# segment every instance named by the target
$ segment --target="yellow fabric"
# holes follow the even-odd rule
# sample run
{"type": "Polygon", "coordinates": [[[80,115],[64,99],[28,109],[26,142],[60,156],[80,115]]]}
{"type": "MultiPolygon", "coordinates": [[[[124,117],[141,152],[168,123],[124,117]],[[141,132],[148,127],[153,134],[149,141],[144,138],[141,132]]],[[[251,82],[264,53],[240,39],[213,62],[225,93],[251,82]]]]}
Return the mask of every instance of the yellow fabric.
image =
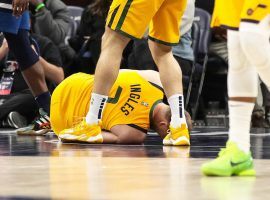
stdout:
{"type": "Polygon", "coordinates": [[[161,42],[161,43],[174,44],[179,42],[179,37],[180,35],[179,30],[181,19],[186,7],[187,0],[113,0],[109,12],[107,20],[107,25],[113,30],[115,30],[127,36],[135,38],[142,38],[148,26],[149,26],[149,36],[154,39],[161,42]]]}
{"type": "Polygon", "coordinates": [[[270,1],[268,0],[216,0],[215,3],[215,7],[212,19],[212,27],[224,26],[230,28],[234,29],[238,29],[240,24],[240,21],[259,22],[263,19],[269,14],[270,14],[270,1]]]}
{"type": "MultiPolygon", "coordinates": [[[[163,92],[144,79],[135,71],[126,71],[124,72],[120,72],[118,77],[110,92],[110,97],[103,113],[102,124],[102,129],[106,130],[110,130],[113,126],[121,124],[133,124],[148,131],[150,124],[150,118],[149,120],[150,111],[155,102],[163,99],[163,92]]],[[[65,129],[70,128],[83,117],[85,117],[89,109],[89,104],[94,80],[94,76],[82,73],[77,73],[67,78],[57,87],[52,95],[51,104],[51,114],[50,118],[52,127],[56,134],[65,129]]]]}

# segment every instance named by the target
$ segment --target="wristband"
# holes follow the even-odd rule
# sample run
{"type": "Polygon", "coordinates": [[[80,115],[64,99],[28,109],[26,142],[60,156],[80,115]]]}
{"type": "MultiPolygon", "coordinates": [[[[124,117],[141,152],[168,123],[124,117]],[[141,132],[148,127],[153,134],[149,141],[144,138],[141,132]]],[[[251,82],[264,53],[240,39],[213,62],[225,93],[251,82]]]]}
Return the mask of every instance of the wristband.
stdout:
{"type": "Polygon", "coordinates": [[[41,3],[37,5],[35,11],[36,12],[38,12],[40,9],[45,7],[45,4],[43,3],[41,3]]]}

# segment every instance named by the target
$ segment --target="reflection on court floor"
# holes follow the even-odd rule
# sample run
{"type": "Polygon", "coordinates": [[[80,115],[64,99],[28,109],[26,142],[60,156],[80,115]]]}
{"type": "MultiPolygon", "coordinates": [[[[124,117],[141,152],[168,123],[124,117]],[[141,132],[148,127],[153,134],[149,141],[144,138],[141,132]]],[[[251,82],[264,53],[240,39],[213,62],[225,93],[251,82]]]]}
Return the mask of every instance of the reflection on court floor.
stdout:
{"type": "Polygon", "coordinates": [[[256,160],[255,164],[258,174],[256,178],[239,177],[221,178],[205,177],[200,174],[200,165],[208,159],[217,155],[219,148],[223,147],[227,138],[225,130],[199,130],[192,133],[192,147],[165,147],[161,145],[161,140],[154,134],[149,135],[144,145],[98,145],[76,144],[63,144],[58,142],[57,138],[51,135],[45,137],[17,136],[14,132],[3,129],[0,133],[0,161],[1,165],[0,176],[0,199],[102,199],[203,199],[215,199],[219,200],[232,199],[268,199],[270,168],[270,155],[269,151],[270,145],[270,135],[257,129],[252,136],[252,151],[256,160]]]}

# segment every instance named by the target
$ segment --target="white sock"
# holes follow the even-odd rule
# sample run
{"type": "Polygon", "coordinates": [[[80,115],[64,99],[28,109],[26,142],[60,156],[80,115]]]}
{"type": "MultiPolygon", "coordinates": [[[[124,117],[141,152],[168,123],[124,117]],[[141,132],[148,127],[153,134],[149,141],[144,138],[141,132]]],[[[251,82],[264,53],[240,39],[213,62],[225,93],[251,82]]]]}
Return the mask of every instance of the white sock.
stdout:
{"type": "Polygon", "coordinates": [[[108,97],[108,96],[98,94],[94,93],[92,93],[91,97],[89,110],[86,117],[86,122],[89,124],[98,124],[99,120],[102,118],[102,114],[106,104],[108,97]]]}
{"type": "Polygon", "coordinates": [[[182,94],[176,94],[168,98],[168,102],[170,106],[171,110],[171,115],[172,113],[170,125],[174,128],[180,127],[182,123],[183,124],[186,124],[185,114],[184,107],[184,98],[182,94]]]}
{"type": "Polygon", "coordinates": [[[250,151],[250,128],[251,118],[252,112],[254,108],[255,103],[251,103],[236,101],[229,101],[229,118],[230,122],[229,136],[229,140],[235,142],[241,150],[242,150],[247,153],[250,151]]]}

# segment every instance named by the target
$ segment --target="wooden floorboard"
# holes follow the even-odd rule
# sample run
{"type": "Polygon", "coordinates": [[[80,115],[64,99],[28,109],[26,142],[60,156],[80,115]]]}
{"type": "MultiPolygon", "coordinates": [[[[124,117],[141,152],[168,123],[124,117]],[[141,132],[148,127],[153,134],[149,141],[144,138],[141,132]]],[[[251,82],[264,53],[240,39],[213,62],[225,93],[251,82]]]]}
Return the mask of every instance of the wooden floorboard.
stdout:
{"type": "Polygon", "coordinates": [[[223,178],[205,177],[201,175],[200,168],[201,164],[217,155],[220,148],[224,146],[227,137],[226,130],[203,129],[192,132],[192,147],[165,147],[161,145],[161,140],[154,134],[150,134],[143,145],[98,145],[76,144],[65,144],[59,143],[56,137],[52,135],[44,136],[17,136],[15,132],[10,130],[0,130],[0,199],[95,199],[99,200],[108,199],[122,200],[135,199],[163,199],[199,199],[212,200],[241,199],[245,200],[254,199],[269,199],[270,184],[270,134],[266,131],[254,130],[251,138],[252,152],[255,158],[255,165],[257,172],[257,178],[245,177],[235,177],[223,178]]]}

